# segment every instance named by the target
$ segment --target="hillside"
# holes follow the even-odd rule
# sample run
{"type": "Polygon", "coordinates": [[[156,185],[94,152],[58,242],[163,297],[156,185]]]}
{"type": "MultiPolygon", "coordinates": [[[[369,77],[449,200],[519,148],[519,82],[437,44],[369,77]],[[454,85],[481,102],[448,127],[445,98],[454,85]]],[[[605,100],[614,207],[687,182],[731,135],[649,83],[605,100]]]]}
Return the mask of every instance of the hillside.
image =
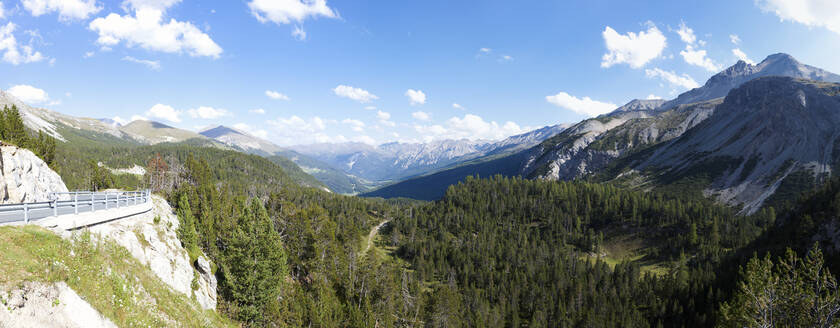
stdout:
{"type": "Polygon", "coordinates": [[[195,138],[201,139],[205,137],[201,135],[193,132],[175,128],[161,123],[152,121],[137,120],[119,128],[131,137],[142,143],[149,144],[154,144],[166,142],[179,142],[195,138]]]}
{"type": "Polygon", "coordinates": [[[637,158],[624,166],[639,172],[641,181],[632,182],[643,186],[648,183],[659,184],[687,183],[687,179],[695,179],[696,188],[702,188],[703,194],[711,196],[723,203],[733,205],[750,212],[755,211],[779,189],[794,188],[782,191],[794,194],[807,190],[820,180],[828,177],[837,166],[840,155],[834,153],[840,133],[840,84],[820,82],[783,77],[765,77],[748,82],[731,91],[712,116],[679,138],[662,144],[651,150],[646,158],[637,158]]]}
{"type": "Polygon", "coordinates": [[[169,288],[145,265],[133,258],[126,249],[109,241],[94,242],[89,233],[78,234],[71,240],[66,240],[51,232],[35,226],[19,227],[0,227],[0,246],[4,251],[0,253],[0,293],[4,306],[0,307],[0,321],[15,326],[22,323],[40,325],[29,320],[43,324],[91,327],[97,323],[91,320],[105,321],[117,326],[173,326],[192,327],[206,325],[217,327],[234,326],[213,311],[204,311],[196,301],[169,288]],[[12,287],[24,285],[28,286],[20,290],[12,287]]]}

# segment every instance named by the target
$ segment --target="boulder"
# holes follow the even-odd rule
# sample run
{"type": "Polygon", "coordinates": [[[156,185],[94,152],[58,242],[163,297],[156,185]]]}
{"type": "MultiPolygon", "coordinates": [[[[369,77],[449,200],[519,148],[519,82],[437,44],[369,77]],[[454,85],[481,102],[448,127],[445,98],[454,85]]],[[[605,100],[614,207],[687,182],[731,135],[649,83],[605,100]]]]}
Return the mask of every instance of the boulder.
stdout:
{"type": "Polygon", "coordinates": [[[68,190],[61,177],[31,151],[13,146],[3,144],[0,148],[0,191],[0,204],[50,201],[49,195],[53,192],[67,192],[68,190]]]}

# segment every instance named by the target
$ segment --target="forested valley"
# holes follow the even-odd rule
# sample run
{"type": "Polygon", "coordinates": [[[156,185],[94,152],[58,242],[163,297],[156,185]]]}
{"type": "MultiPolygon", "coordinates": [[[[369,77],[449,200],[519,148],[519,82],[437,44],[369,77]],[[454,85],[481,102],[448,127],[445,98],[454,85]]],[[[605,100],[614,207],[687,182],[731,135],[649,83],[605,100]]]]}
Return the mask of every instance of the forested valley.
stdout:
{"type": "MultiPolygon", "coordinates": [[[[838,272],[838,253],[824,227],[840,215],[840,180],[802,198],[794,208],[777,213],[771,206],[748,216],[706,199],[691,199],[653,192],[630,191],[608,184],[580,182],[554,182],[501,177],[471,178],[450,188],[440,201],[384,200],[337,195],[314,188],[301,187],[273,163],[262,157],[188,143],[135,146],[74,145],[56,150],[56,164],[72,188],[152,188],[170,201],[183,224],[178,233],[187,250],[202,250],[210,256],[219,282],[219,311],[249,327],[296,326],[343,327],[405,326],[418,327],[681,327],[750,326],[766,304],[744,297],[753,288],[793,275],[788,286],[776,286],[781,294],[784,287],[803,291],[802,285],[822,278],[824,288],[798,298],[837,308],[837,287],[830,272],[838,272]],[[140,163],[147,169],[144,177],[116,174],[107,167],[126,167],[140,163]],[[387,219],[371,251],[364,248],[369,231],[387,219]]],[[[810,313],[807,307],[787,306],[774,313],[810,313]]]]}

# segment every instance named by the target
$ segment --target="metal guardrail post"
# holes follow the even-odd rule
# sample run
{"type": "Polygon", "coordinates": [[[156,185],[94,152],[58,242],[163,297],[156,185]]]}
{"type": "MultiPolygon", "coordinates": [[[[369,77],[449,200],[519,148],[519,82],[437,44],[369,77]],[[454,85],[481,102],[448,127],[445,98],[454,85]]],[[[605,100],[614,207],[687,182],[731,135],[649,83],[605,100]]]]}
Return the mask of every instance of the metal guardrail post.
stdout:
{"type": "Polygon", "coordinates": [[[23,205],[24,209],[24,223],[27,224],[28,224],[29,220],[29,214],[28,207],[28,203],[24,203],[23,205]]]}
{"type": "Polygon", "coordinates": [[[108,210],[109,209],[108,198],[109,200],[108,196],[108,193],[106,193],[105,196],[105,210],[108,210]]]}
{"type": "Polygon", "coordinates": [[[56,197],[53,201],[53,213],[56,218],[58,215],[58,198],[56,197]]]}
{"type": "Polygon", "coordinates": [[[78,194],[74,194],[74,213],[77,214],[78,214],[78,206],[79,208],[78,199],[78,194]]]}

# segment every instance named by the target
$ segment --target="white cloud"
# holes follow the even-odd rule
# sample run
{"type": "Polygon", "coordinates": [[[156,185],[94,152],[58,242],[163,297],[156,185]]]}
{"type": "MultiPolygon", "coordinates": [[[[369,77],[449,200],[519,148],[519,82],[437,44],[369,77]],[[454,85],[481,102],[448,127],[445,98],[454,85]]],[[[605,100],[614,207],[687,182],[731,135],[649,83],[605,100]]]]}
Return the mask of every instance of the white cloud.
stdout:
{"type": "Polygon", "coordinates": [[[740,60],[742,60],[747,63],[755,66],[755,62],[748,57],[741,49],[737,48],[733,49],[732,48],[732,53],[740,60]]]}
{"type": "Polygon", "coordinates": [[[251,113],[262,115],[263,115],[267,112],[264,109],[260,108],[256,109],[249,110],[250,114],[251,113]]]}
{"type": "Polygon", "coordinates": [[[651,100],[655,100],[664,99],[661,97],[653,94],[649,94],[646,98],[646,99],[651,100]]]}
{"type": "Polygon", "coordinates": [[[464,108],[463,106],[457,103],[453,103],[452,106],[455,109],[463,110],[464,108]]]}
{"type": "Polygon", "coordinates": [[[155,118],[164,119],[171,122],[178,123],[182,121],[179,116],[183,113],[176,110],[172,107],[167,105],[160,104],[156,104],[147,111],[145,115],[155,118]]]}
{"type": "Polygon", "coordinates": [[[379,110],[381,111],[377,111],[377,118],[379,119],[379,123],[385,126],[392,127],[396,126],[396,122],[390,121],[391,115],[390,113],[386,112],[379,110]]]}
{"type": "Polygon", "coordinates": [[[485,48],[481,48],[480,47],[479,52],[484,53],[490,53],[492,50],[489,48],[483,47],[485,48]]]}
{"type": "Polygon", "coordinates": [[[422,111],[416,111],[418,112],[413,112],[412,115],[413,118],[422,121],[428,121],[430,118],[430,114],[427,113],[422,111]]]}
{"type": "Polygon", "coordinates": [[[684,51],[680,51],[681,56],[682,56],[686,63],[697,66],[701,67],[711,72],[715,72],[720,71],[721,67],[713,61],[710,58],[706,57],[706,50],[695,50],[692,45],[687,45],[684,51]]]}
{"type": "Polygon", "coordinates": [[[363,109],[368,110],[376,110],[377,107],[373,106],[367,106],[363,109]]]}
{"type": "Polygon", "coordinates": [[[107,16],[94,19],[89,25],[89,29],[98,33],[97,43],[104,47],[111,47],[123,42],[129,47],[138,46],[147,50],[171,53],[187,53],[192,56],[206,56],[216,58],[222,53],[223,49],[206,34],[190,22],[180,22],[171,18],[167,23],[164,18],[167,9],[181,0],[165,0],[161,1],[147,0],[130,0],[123,3],[125,10],[131,9],[133,15],[120,15],[113,12],[107,16]]]}
{"type": "Polygon", "coordinates": [[[655,78],[657,77],[675,86],[679,86],[687,89],[691,89],[699,87],[699,84],[692,78],[686,74],[679,75],[671,71],[665,71],[658,68],[652,69],[646,69],[645,71],[647,78],[655,78]]]}
{"type": "Polygon", "coordinates": [[[32,46],[32,42],[26,45],[19,45],[13,33],[16,28],[16,24],[10,22],[5,25],[0,27],[0,49],[3,53],[2,61],[16,65],[24,63],[31,63],[45,60],[48,58],[44,56],[39,52],[34,50],[32,46]]]}
{"type": "Polygon", "coordinates": [[[760,6],[764,11],[772,12],[783,21],[789,20],[795,22],[811,27],[823,27],[835,33],[840,34],[840,2],[833,0],[756,0],[756,4],[760,6]]]}
{"type": "Polygon", "coordinates": [[[718,72],[722,67],[706,56],[707,56],[706,50],[700,49],[698,46],[702,47],[707,43],[696,38],[694,31],[685,24],[685,22],[681,22],[677,33],[686,45],[685,50],[680,51],[680,54],[686,63],[692,65],[701,67],[711,72],[718,72]]]}
{"type": "Polygon", "coordinates": [[[41,104],[49,102],[50,100],[48,93],[45,90],[34,87],[30,85],[16,85],[6,90],[12,95],[25,103],[32,104],[41,104]]]}
{"type": "Polygon", "coordinates": [[[513,59],[513,57],[509,55],[503,55],[500,57],[500,61],[512,61],[513,59]]]}
{"type": "Polygon", "coordinates": [[[596,116],[610,112],[616,109],[618,106],[612,103],[597,101],[588,97],[578,98],[565,92],[560,92],[554,95],[546,96],[546,100],[550,103],[559,107],[590,116],[596,116]]]}
{"type": "Polygon", "coordinates": [[[286,95],[282,93],[275,91],[270,90],[266,90],[265,93],[266,96],[272,99],[279,100],[285,100],[287,101],[291,99],[286,95]]]}
{"type": "Polygon", "coordinates": [[[125,0],[122,4],[123,9],[127,11],[129,10],[129,7],[138,8],[149,8],[159,10],[165,10],[181,2],[181,0],[125,0]]]}
{"type": "Polygon", "coordinates": [[[377,114],[377,118],[381,120],[389,120],[391,116],[390,113],[381,111],[378,111],[377,114]]]}
{"type": "Polygon", "coordinates": [[[262,129],[257,129],[253,128],[249,125],[244,123],[238,123],[233,125],[233,128],[244,132],[262,139],[267,139],[268,137],[268,133],[266,130],[262,129]]]}
{"type": "Polygon", "coordinates": [[[159,61],[148,60],[138,59],[134,57],[130,56],[126,56],[121,59],[124,61],[126,61],[141,64],[146,66],[151,69],[156,70],[160,70],[161,66],[159,61]]]}
{"type": "Polygon", "coordinates": [[[56,12],[59,14],[59,19],[63,21],[87,19],[89,16],[101,11],[102,7],[97,5],[96,0],[22,0],[23,7],[32,15],[36,17],[49,13],[56,12]]]}
{"type": "Polygon", "coordinates": [[[352,130],[358,132],[364,132],[365,123],[359,120],[351,119],[348,118],[343,120],[340,123],[350,125],[352,130]]]}
{"type": "Polygon", "coordinates": [[[228,111],[224,109],[218,109],[211,107],[205,106],[201,106],[196,109],[190,109],[186,112],[193,118],[210,119],[220,118],[221,117],[231,115],[228,111]]]}
{"type": "Polygon", "coordinates": [[[96,54],[92,51],[87,51],[89,52],[85,52],[85,55],[84,53],[83,58],[90,58],[94,56],[96,54]]]}
{"type": "MultiPolygon", "coordinates": [[[[117,123],[124,126],[134,121],[140,120],[144,120],[142,121],[148,120],[148,119],[142,116],[136,115],[132,115],[130,119],[123,119],[122,117],[118,116],[113,117],[112,120],[117,123]]],[[[197,129],[200,130],[202,129],[197,129]]]]}
{"type": "Polygon", "coordinates": [[[677,31],[682,41],[688,44],[693,44],[695,43],[697,39],[694,33],[693,29],[689,28],[685,23],[686,22],[681,22],[678,30],[677,31]]]}
{"type": "Polygon", "coordinates": [[[372,94],[366,90],[345,85],[340,85],[333,89],[333,91],[337,96],[347,98],[358,101],[362,103],[367,103],[378,98],[376,95],[372,94]]]}
{"type": "Polygon", "coordinates": [[[667,44],[666,38],[658,28],[652,23],[648,21],[648,29],[637,33],[629,32],[625,35],[621,35],[608,25],[602,33],[608,52],[603,55],[602,60],[601,67],[607,68],[617,64],[626,63],[633,68],[640,68],[650,61],[660,56],[667,44]]]}
{"type": "Polygon", "coordinates": [[[1,1],[0,3],[0,19],[4,19],[6,15],[5,14],[5,9],[1,1]]]}
{"type": "Polygon", "coordinates": [[[268,133],[266,130],[262,129],[258,129],[256,130],[251,130],[250,133],[255,136],[262,139],[268,139],[268,133]]]}
{"type": "Polygon", "coordinates": [[[366,135],[361,135],[363,136],[354,137],[352,141],[364,143],[370,145],[376,145],[376,140],[371,137],[366,135]]]}
{"type": "Polygon", "coordinates": [[[479,116],[471,114],[467,114],[462,117],[453,117],[448,120],[442,125],[415,125],[414,128],[416,132],[423,136],[424,141],[428,141],[446,139],[482,139],[499,140],[509,136],[522,133],[527,131],[514,122],[508,121],[501,125],[494,121],[487,122],[479,116]]]}
{"type": "Polygon", "coordinates": [[[310,17],[315,18],[320,16],[330,18],[337,18],[338,14],[334,10],[327,6],[327,0],[252,0],[248,5],[253,15],[262,23],[271,22],[278,24],[289,24],[293,22],[302,22],[310,17]]]}
{"type": "Polygon", "coordinates": [[[288,118],[280,117],[275,120],[269,120],[268,123],[276,128],[271,131],[276,138],[274,141],[282,145],[301,144],[316,143],[333,142],[339,140],[339,137],[332,138],[323,132],[326,130],[326,122],[319,117],[315,116],[307,120],[294,115],[288,118]]]}
{"type": "Polygon", "coordinates": [[[730,36],[729,34],[730,41],[735,45],[736,45],[740,44],[741,40],[739,36],[735,34],[731,34],[730,36]]]}
{"type": "Polygon", "coordinates": [[[292,36],[296,39],[300,41],[304,41],[307,37],[307,33],[306,32],[301,26],[297,25],[296,25],[292,31],[292,36]]]}
{"type": "Polygon", "coordinates": [[[426,96],[422,91],[418,90],[408,89],[405,93],[405,95],[409,98],[411,106],[425,104],[426,100],[426,96]]]}
{"type": "Polygon", "coordinates": [[[129,123],[129,121],[124,119],[119,116],[114,116],[112,119],[114,122],[120,125],[125,125],[129,123]]]}

